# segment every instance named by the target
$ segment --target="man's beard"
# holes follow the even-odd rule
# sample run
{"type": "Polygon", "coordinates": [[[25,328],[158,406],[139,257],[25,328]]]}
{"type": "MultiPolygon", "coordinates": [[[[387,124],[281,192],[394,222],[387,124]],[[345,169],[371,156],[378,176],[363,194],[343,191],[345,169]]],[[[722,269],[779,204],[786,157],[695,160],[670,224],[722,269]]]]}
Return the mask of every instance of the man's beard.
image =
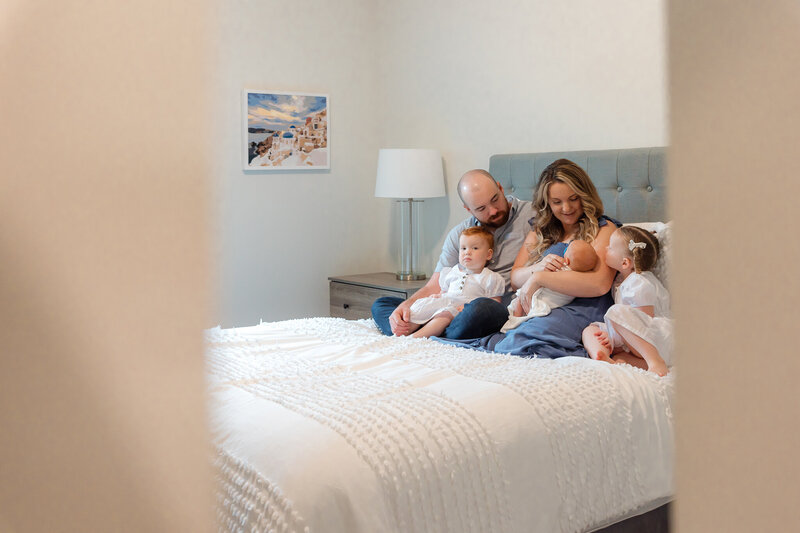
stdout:
{"type": "Polygon", "coordinates": [[[488,221],[482,223],[482,225],[488,227],[493,228],[497,228],[504,225],[508,221],[509,215],[509,211],[507,210],[503,212],[496,214],[493,218],[488,221]]]}

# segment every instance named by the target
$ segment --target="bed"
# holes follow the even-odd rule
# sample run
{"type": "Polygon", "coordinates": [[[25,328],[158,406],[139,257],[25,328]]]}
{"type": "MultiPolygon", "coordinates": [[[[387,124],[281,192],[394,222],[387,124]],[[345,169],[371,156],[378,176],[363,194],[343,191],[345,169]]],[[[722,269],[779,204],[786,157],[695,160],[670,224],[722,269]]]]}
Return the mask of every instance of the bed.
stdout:
{"type": "MultiPolygon", "coordinates": [[[[673,496],[673,401],[676,369],[665,378],[625,365],[611,365],[582,358],[541,359],[478,351],[425,339],[383,337],[371,321],[322,317],[227,329],[214,328],[206,331],[210,421],[216,452],[218,523],[223,531],[373,532],[382,531],[568,532],[642,530],[643,519],[654,521],[646,530],[665,530],[666,505],[673,496]]],[[[490,170],[508,192],[529,199],[536,179],[547,163],[565,156],[586,168],[596,185],[609,215],[625,222],[649,222],[663,244],[669,244],[669,225],[664,224],[664,148],[647,148],[580,152],[497,155],[490,159],[490,170]]],[[[668,284],[667,260],[662,262],[657,273],[668,284]]]]}

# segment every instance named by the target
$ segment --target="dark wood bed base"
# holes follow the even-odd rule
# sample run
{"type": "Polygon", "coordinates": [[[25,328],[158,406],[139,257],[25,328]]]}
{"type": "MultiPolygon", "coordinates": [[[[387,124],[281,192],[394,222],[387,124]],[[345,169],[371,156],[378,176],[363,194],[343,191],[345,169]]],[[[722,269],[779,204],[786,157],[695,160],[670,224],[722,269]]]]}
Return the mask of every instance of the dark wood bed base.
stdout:
{"type": "Polygon", "coordinates": [[[655,509],[641,515],[635,516],[599,530],[595,533],[669,533],[670,528],[669,520],[671,503],[667,503],[655,509]]]}

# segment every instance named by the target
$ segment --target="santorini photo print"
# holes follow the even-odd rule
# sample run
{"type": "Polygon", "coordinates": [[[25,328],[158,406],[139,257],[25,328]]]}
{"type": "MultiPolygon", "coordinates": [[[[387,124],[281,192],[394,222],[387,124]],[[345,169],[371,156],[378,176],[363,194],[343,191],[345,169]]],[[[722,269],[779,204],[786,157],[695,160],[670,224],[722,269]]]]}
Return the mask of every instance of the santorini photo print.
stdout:
{"type": "Polygon", "coordinates": [[[329,151],[328,147],[329,133],[328,96],[294,93],[265,92],[244,90],[244,100],[245,144],[243,161],[245,170],[329,169],[329,151]]]}

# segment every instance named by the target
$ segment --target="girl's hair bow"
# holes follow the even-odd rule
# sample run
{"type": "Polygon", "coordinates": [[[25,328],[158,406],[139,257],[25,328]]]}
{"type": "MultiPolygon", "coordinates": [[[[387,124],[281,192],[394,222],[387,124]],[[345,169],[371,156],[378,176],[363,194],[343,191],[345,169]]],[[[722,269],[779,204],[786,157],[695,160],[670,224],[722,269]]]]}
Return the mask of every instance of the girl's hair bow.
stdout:
{"type": "Polygon", "coordinates": [[[645,242],[635,242],[631,239],[628,244],[628,248],[630,252],[637,248],[645,249],[647,245],[645,242]]]}

